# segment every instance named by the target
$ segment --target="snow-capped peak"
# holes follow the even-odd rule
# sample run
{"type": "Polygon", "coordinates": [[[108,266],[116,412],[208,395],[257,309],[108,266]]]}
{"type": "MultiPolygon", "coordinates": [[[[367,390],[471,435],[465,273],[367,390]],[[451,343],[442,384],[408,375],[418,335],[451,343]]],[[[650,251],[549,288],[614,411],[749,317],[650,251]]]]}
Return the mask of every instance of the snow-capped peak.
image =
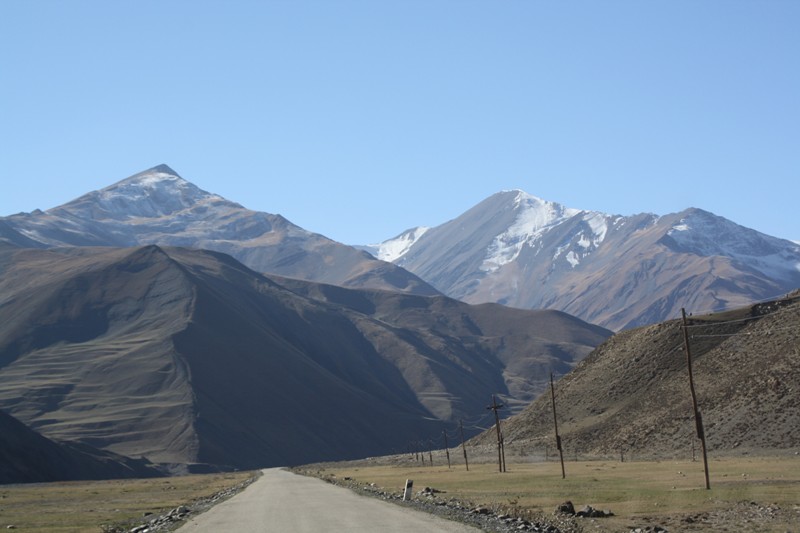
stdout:
{"type": "Polygon", "coordinates": [[[219,202],[226,202],[222,197],[205,191],[180,177],[176,172],[166,165],[160,165],[130,177],[103,189],[88,194],[63,207],[70,209],[91,205],[91,209],[98,215],[102,213],[110,218],[119,219],[143,217],[147,218],[162,217],[189,208],[196,208],[200,203],[219,202]]]}
{"type": "Polygon", "coordinates": [[[137,174],[128,178],[117,184],[118,185],[125,183],[137,183],[144,187],[156,187],[165,182],[172,182],[173,184],[188,183],[179,176],[175,171],[165,164],[162,164],[137,174]]]}
{"type": "Polygon", "coordinates": [[[422,226],[419,226],[408,230],[393,238],[377,244],[373,244],[363,247],[368,250],[376,257],[381,260],[389,262],[393,262],[405,255],[408,251],[430,228],[422,226]]]}
{"type": "Polygon", "coordinates": [[[516,190],[517,195],[514,201],[514,208],[518,213],[515,224],[509,228],[509,232],[519,235],[530,235],[557,222],[571,217],[581,212],[577,209],[568,208],[558,203],[544,200],[520,190],[516,190]]]}
{"type": "Polygon", "coordinates": [[[495,271],[503,265],[513,261],[517,258],[525,245],[534,241],[550,228],[562,221],[581,213],[583,211],[565,207],[560,204],[544,200],[520,190],[509,191],[517,194],[513,200],[513,210],[517,213],[514,221],[507,230],[496,236],[489,248],[480,270],[489,271],[495,271]]]}

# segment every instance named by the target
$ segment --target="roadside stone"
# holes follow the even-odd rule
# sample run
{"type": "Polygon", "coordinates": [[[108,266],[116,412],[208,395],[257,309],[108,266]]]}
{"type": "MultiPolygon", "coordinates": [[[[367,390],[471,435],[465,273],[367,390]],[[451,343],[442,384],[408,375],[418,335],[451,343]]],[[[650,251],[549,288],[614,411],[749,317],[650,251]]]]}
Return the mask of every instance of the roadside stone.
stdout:
{"type": "Polygon", "coordinates": [[[556,508],[556,512],[570,515],[574,515],[576,514],[573,503],[570,501],[565,501],[556,508]]]}
{"type": "Polygon", "coordinates": [[[603,518],[613,516],[615,515],[610,511],[595,509],[587,504],[582,510],[574,514],[579,517],[590,518],[603,518]]]}

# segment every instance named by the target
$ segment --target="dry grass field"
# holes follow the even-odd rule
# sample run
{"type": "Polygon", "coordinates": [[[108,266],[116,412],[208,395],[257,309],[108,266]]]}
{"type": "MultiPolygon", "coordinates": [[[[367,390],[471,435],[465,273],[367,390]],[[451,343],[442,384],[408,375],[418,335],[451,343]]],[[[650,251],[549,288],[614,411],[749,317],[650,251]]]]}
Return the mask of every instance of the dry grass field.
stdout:
{"type": "Polygon", "coordinates": [[[413,479],[415,491],[430,487],[443,491],[437,498],[464,500],[508,514],[524,515],[529,511],[551,515],[558,504],[570,499],[578,511],[586,505],[613,512],[613,517],[582,520],[584,531],[629,531],[633,528],[659,525],[671,531],[756,531],[781,533],[800,531],[800,457],[792,455],[780,457],[756,457],[715,459],[710,461],[711,490],[706,490],[702,461],[653,461],[643,462],[595,461],[566,463],[566,479],[562,479],[559,462],[546,462],[519,464],[507,462],[507,472],[499,474],[496,463],[471,464],[468,473],[460,457],[454,456],[453,467],[449,469],[441,458],[434,467],[417,464],[371,466],[367,463],[327,464],[315,467],[313,475],[324,476],[349,477],[361,484],[372,483],[386,491],[400,491],[406,479],[413,479]]]}
{"type": "Polygon", "coordinates": [[[0,485],[0,529],[13,525],[20,532],[77,533],[98,533],[108,530],[108,526],[129,524],[144,521],[146,512],[156,516],[171,509],[208,497],[251,478],[254,474],[250,472],[231,473],[150,479],[46,483],[37,484],[0,485]]]}
{"type": "MultiPolygon", "coordinates": [[[[580,520],[583,531],[613,532],[629,531],[633,528],[659,525],[671,531],[718,532],[753,531],[779,533],[800,531],[800,456],[724,458],[710,460],[711,490],[704,490],[703,462],[667,460],[622,462],[611,460],[566,462],[566,479],[562,479],[559,463],[553,461],[519,463],[509,460],[506,473],[498,473],[496,463],[486,462],[471,464],[467,473],[460,457],[453,455],[453,467],[448,469],[442,457],[435,457],[436,466],[424,466],[406,457],[402,464],[390,465],[369,461],[312,465],[298,469],[322,477],[351,478],[358,485],[374,484],[388,492],[399,492],[406,479],[413,479],[416,492],[427,486],[444,491],[435,498],[466,501],[505,513],[520,515],[540,513],[550,516],[558,504],[570,499],[578,511],[585,505],[613,512],[615,517],[580,520]]],[[[0,529],[13,524],[18,531],[55,533],[104,532],[111,526],[141,523],[147,513],[157,516],[178,506],[190,504],[245,481],[252,473],[243,472],[155,479],[52,483],[0,486],[0,529]]]]}

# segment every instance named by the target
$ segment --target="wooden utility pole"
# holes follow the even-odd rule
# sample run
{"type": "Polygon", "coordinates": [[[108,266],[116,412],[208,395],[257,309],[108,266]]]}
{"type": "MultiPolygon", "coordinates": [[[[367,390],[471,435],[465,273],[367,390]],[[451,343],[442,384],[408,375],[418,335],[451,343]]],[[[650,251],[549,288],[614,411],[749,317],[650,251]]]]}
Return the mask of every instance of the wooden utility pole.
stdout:
{"type": "Polygon", "coordinates": [[[562,479],[565,479],[565,471],[562,445],[560,436],[558,432],[556,409],[554,386],[553,379],[553,375],[551,371],[550,376],[551,393],[554,424],[555,435],[556,441],[556,445],[559,453],[562,473],[562,479]]]}
{"type": "Polygon", "coordinates": [[[681,308],[684,340],[687,358],[687,362],[689,381],[697,435],[701,442],[702,453],[704,464],[706,489],[710,491],[710,484],[705,435],[701,414],[699,410],[693,381],[692,364],[688,331],[688,327],[685,309],[681,308]]]}
{"type": "Polygon", "coordinates": [[[503,439],[501,434],[499,416],[497,411],[505,406],[502,404],[497,404],[495,396],[492,394],[492,405],[486,408],[494,411],[496,422],[498,457],[499,472],[505,472],[505,464],[503,439]]]}
{"type": "Polygon", "coordinates": [[[505,457],[504,442],[504,438],[501,431],[501,443],[500,441],[501,448],[502,468],[502,472],[506,472],[506,462],[505,457]]]}
{"type": "Polygon", "coordinates": [[[460,433],[462,444],[462,449],[464,457],[465,463],[466,471],[469,471],[468,461],[466,448],[465,447],[465,443],[463,429],[463,420],[460,420],[460,433]]]}
{"type": "Polygon", "coordinates": [[[429,441],[428,443],[429,459],[431,468],[433,466],[432,455],[432,449],[433,445],[432,441],[429,441]]]}
{"type": "Polygon", "coordinates": [[[451,464],[449,452],[448,440],[446,430],[446,428],[443,432],[445,448],[447,461],[448,465],[448,469],[452,468],[451,467],[451,464]]]}

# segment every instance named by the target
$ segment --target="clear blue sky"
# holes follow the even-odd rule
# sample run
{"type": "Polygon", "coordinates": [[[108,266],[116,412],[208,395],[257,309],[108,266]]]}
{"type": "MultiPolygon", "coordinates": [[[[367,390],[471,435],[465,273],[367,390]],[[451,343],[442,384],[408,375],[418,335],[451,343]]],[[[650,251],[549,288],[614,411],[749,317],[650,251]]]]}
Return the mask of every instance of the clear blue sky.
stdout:
{"type": "Polygon", "coordinates": [[[329,0],[313,1],[92,1],[2,0],[0,14],[0,215],[53,207],[163,162],[197,185],[256,210],[279,213],[300,226],[348,244],[374,243],[414,226],[443,224],[495,192],[515,188],[571,207],[627,215],[640,212],[663,214],[697,206],[773,236],[800,239],[800,0],[612,1],[329,0]]]}

